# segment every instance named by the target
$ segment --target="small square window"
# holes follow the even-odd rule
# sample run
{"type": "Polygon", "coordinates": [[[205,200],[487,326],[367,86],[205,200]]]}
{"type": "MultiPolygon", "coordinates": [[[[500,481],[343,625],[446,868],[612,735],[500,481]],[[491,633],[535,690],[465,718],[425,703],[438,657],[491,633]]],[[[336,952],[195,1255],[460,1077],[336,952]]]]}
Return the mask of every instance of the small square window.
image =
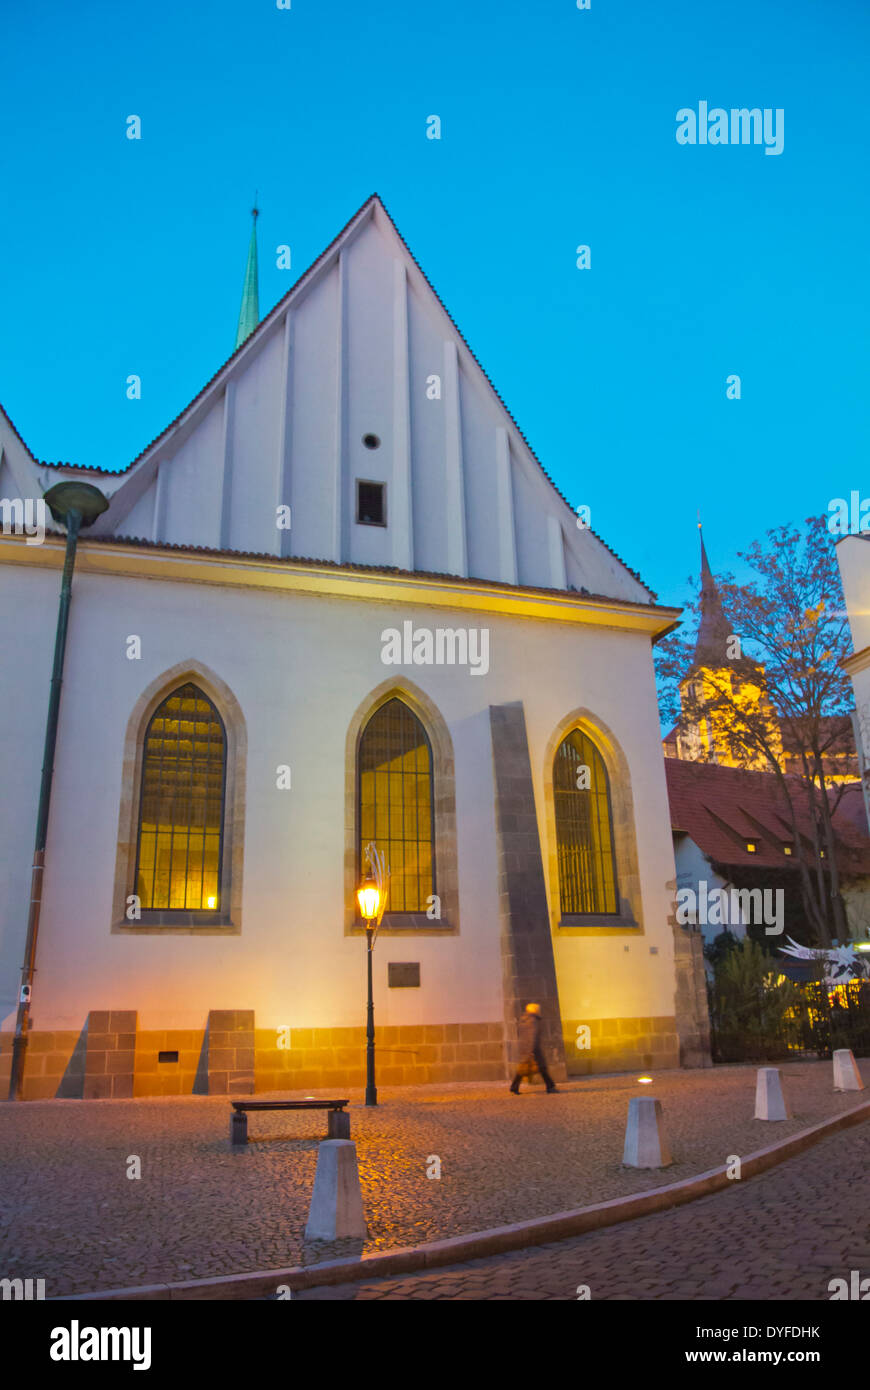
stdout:
{"type": "Polygon", "coordinates": [[[793,848],[791,844],[785,843],[783,846],[783,851],[786,856],[792,856],[793,852],[793,848]]]}
{"type": "Polygon", "coordinates": [[[356,519],[358,524],[386,526],[386,483],[378,482],[357,479],[357,512],[356,519]]]}
{"type": "Polygon", "coordinates": [[[746,848],[747,852],[752,853],[757,853],[757,847],[756,843],[751,841],[746,841],[746,848]]]}

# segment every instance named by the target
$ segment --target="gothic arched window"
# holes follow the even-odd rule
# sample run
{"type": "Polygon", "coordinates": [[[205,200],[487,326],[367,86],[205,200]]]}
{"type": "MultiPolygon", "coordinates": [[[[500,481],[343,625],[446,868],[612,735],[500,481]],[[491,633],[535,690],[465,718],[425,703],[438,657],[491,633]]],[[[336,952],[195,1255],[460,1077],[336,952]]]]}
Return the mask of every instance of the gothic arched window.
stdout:
{"type": "Polygon", "coordinates": [[[388,913],[426,912],[429,898],[435,893],[434,802],[432,786],[432,754],[429,739],[420,720],[402,700],[393,697],[375,711],[361,733],[358,755],[358,861],[360,872],[365,868],[365,847],[372,840],[383,854],[391,873],[388,913]]]}
{"type": "Polygon", "coordinates": [[[138,821],[135,890],[144,911],[220,912],[227,741],[223,721],[211,700],[193,682],[186,682],[166,697],[155,710],[146,729],[142,758],[141,792],[138,821]]]}
{"type": "Polygon", "coordinates": [[[568,915],[606,915],[619,913],[619,904],[609,783],[604,760],[593,742],[580,730],[572,730],[558,747],[554,763],[554,798],[561,912],[568,915]]]}

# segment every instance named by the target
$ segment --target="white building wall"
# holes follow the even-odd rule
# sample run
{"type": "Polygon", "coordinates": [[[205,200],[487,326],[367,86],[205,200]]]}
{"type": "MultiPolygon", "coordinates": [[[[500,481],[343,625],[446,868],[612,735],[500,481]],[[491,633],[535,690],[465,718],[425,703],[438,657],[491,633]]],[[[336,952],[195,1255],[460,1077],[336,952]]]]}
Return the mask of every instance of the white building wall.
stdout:
{"type": "Polygon", "coordinates": [[[222,544],[243,551],[278,553],[279,534],[276,525],[276,500],[280,465],[281,425],[281,397],[283,358],[283,334],[274,331],[249,370],[239,376],[235,389],[230,446],[231,485],[224,500],[228,515],[224,520],[222,544]]]}
{"type": "MultiPolygon", "coordinates": [[[[741,913],[737,913],[734,921],[730,921],[731,892],[732,884],[714,871],[708,858],[690,836],[683,834],[674,836],[674,853],[676,869],[676,880],[678,889],[690,888],[695,894],[697,903],[702,899],[701,882],[706,883],[707,896],[723,890],[727,893],[727,911],[720,911],[720,916],[730,918],[719,923],[699,922],[705,945],[709,945],[724,931],[729,931],[740,940],[746,936],[746,925],[741,913]]],[[[697,911],[688,920],[698,923],[697,911]]]]}
{"type": "MultiPolygon", "coordinates": [[[[387,676],[406,674],[435,702],[454,744],[461,930],[458,936],[381,936],[375,949],[378,1024],[502,1020],[494,791],[488,705],[522,699],[545,851],[543,754],[557,724],[578,707],[597,711],[624,748],[632,780],[646,935],[556,940],[562,1016],[672,1016],[674,1009],[672,938],[667,922],[673,861],[648,637],[593,627],[491,614],[466,616],[465,622],[491,628],[489,675],[476,677],[451,667],[386,668],[381,661],[381,631],[410,617],[419,625],[456,627],[458,612],[354,599],[99,575],[83,560],[76,576],[57,752],[33,1018],[34,1029],[79,1029],[89,1009],[138,1008],[140,1029],[201,1027],[209,1008],[256,1008],[258,1027],[359,1025],[364,997],[364,951],[361,939],[344,936],[345,740],[354,710],[387,676]],[[248,738],[244,890],[241,936],[119,935],[110,932],[124,738],[128,718],[143,690],[166,670],[194,657],[229,685],[245,714],[248,738]],[[421,990],[387,990],[388,960],[420,960],[421,990]],[[277,765],[292,766],[292,791],[276,789],[277,765]],[[127,637],[141,636],[142,660],[126,658],[127,637]]],[[[4,611],[16,617],[2,638],[9,651],[26,631],[28,658],[17,663],[6,690],[2,758],[16,785],[16,798],[4,798],[0,859],[0,1010],[9,1026],[20,966],[59,574],[11,564],[3,568],[4,611]]]]}

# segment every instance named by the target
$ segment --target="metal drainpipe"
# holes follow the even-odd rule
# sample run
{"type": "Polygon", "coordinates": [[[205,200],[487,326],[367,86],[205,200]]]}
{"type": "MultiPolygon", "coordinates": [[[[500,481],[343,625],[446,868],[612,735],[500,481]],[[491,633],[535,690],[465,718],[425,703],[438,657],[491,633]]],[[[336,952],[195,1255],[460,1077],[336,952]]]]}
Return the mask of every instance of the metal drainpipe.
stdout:
{"type": "Polygon", "coordinates": [[[46,842],[68,621],[77,542],[82,516],[78,510],[70,509],[65,518],[67,535],[45,737],[44,752],[31,883],[31,894],[25,950],[13,1045],[8,1100],[21,1100],[30,1018],[30,1008],[41,905],[46,842]]]}

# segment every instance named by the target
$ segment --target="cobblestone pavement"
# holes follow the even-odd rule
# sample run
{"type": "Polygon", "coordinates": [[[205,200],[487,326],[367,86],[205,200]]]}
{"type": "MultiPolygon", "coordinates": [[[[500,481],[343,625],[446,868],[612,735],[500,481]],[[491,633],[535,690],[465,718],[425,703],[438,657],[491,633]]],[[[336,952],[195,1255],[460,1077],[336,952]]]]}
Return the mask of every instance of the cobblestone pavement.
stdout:
{"type": "Polygon", "coordinates": [[[870,1164],[870,1123],[831,1137],[759,1177],[680,1208],[546,1246],[473,1261],[419,1275],[302,1291],[293,1300],[576,1300],[580,1286],[587,1286],[591,1300],[730,1300],[789,1301],[830,1299],[829,1282],[857,1270],[861,1279],[870,1277],[870,1209],[864,1196],[870,1164]]]}
{"type": "MultiPolygon", "coordinates": [[[[0,1277],[45,1278],[47,1296],[264,1270],[449,1237],[576,1207],[689,1177],[859,1104],[868,1093],[834,1094],[831,1063],[804,1061],[783,1067],[784,1086],[793,1106],[793,1119],[773,1126],[753,1119],[755,1071],[750,1066],[655,1073],[653,1087],[640,1087],[631,1075],[570,1080],[560,1095],[546,1096],[540,1086],[511,1097],[505,1085],[468,1083],[448,1087],[384,1088],[378,1109],[366,1110],[361,1092],[351,1093],[351,1132],[357,1146],[369,1237],[365,1244],[305,1245],[303,1235],[325,1115],[271,1112],[248,1119],[252,1143],[233,1152],[228,1143],[230,1107],[225,1097],[185,1097],[120,1101],[50,1101],[0,1105],[0,1277]],[[674,1164],[650,1173],[620,1167],[628,1099],[641,1091],[661,1098],[674,1164]],[[141,1160],[141,1178],[128,1178],[134,1156],[141,1160]],[[427,1177],[436,1158],[440,1159],[441,1179],[427,1177]]],[[[863,1196],[854,1195],[855,1210],[867,1209],[863,1196]]],[[[870,1059],[859,1064],[870,1085],[870,1059]]]]}

